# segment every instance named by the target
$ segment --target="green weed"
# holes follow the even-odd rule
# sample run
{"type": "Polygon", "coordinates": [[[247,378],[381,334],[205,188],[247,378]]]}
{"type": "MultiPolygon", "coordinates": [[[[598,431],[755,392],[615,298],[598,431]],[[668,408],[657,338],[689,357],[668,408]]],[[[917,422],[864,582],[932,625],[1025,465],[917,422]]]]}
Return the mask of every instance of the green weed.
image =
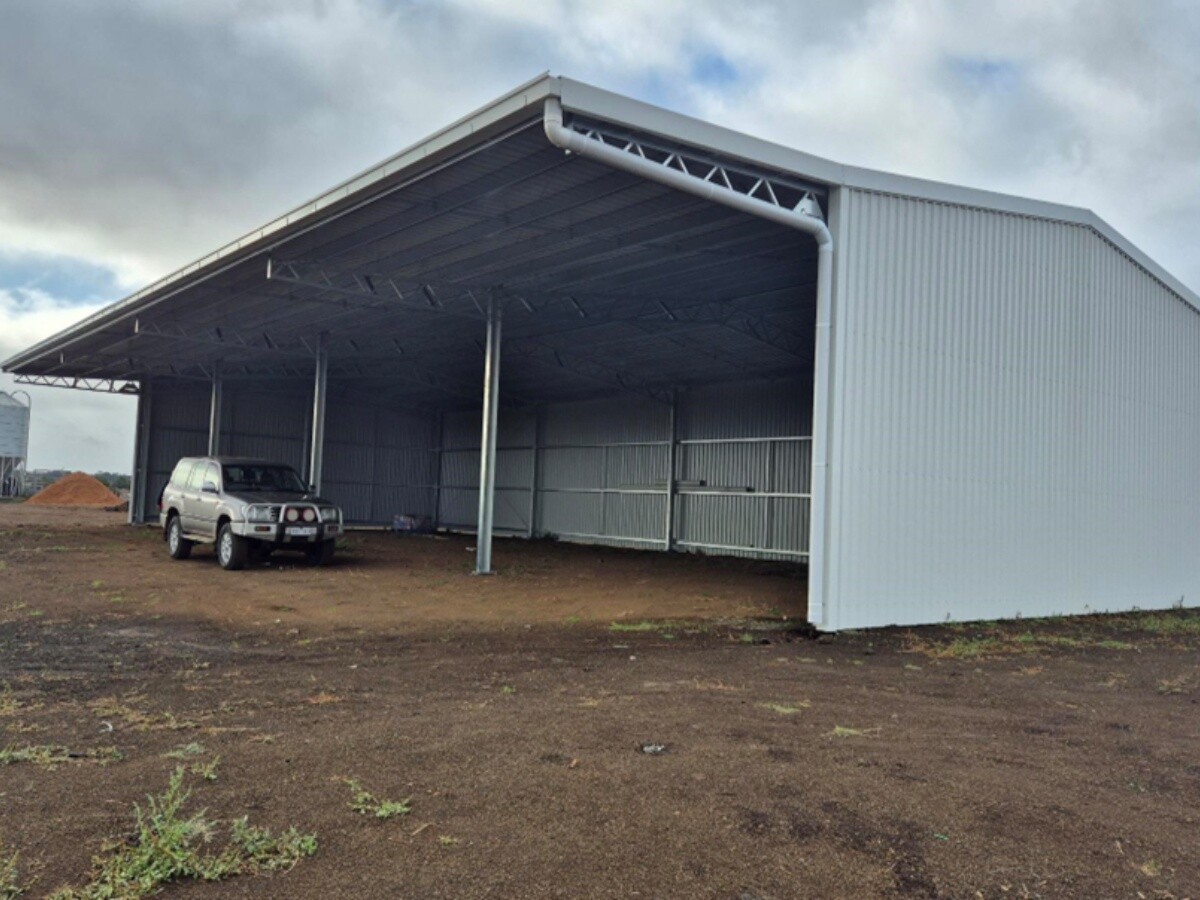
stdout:
{"type": "Polygon", "coordinates": [[[353,798],[349,805],[352,810],[363,815],[370,815],[376,818],[384,820],[399,816],[408,815],[411,811],[411,804],[409,799],[399,801],[380,799],[365,789],[357,779],[345,779],[353,794],[353,798]]]}
{"type": "Polygon", "coordinates": [[[314,855],[317,849],[316,835],[301,833],[294,825],[280,836],[272,836],[270,829],[250,825],[247,815],[233,821],[231,828],[231,842],[240,850],[251,867],[258,870],[274,871],[291,869],[303,858],[314,855]]]}
{"type": "Polygon", "coordinates": [[[158,893],[169,883],[189,880],[215,881],[239,875],[292,868],[301,858],[313,855],[318,850],[315,835],[300,833],[294,828],[276,838],[265,829],[250,826],[245,818],[234,820],[229,829],[229,842],[218,851],[209,850],[219,829],[219,823],[209,819],[205,810],[189,814],[184,811],[191,794],[184,786],[185,769],[178,767],[171,776],[167,789],[160,795],[147,797],[145,809],[135,804],[135,828],[130,836],[106,844],[94,859],[90,880],[84,887],[66,887],[52,894],[50,900],[137,900],[158,893]]]}
{"type": "Polygon", "coordinates": [[[15,714],[21,710],[23,706],[22,702],[16,697],[9,684],[5,682],[2,689],[0,689],[0,715],[6,716],[15,714]]]}
{"type": "Polygon", "coordinates": [[[191,774],[196,775],[202,778],[206,781],[217,781],[217,769],[221,758],[218,756],[207,762],[202,763],[198,762],[192,765],[189,771],[191,774]]]}
{"type": "Polygon", "coordinates": [[[19,869],[19,854],[15,852],[10,854],[6,851],[2,842],[0,842],[0,900],[14,900],[24,894],[26,889],[21,880],[19,869]]]}
{"type": "Polygon", "coordinates": [[[879,733],[881,728],[872,728],[864,729],[840,726],[835,726],[833,730],[827,734],[830,737],[839,738],[864,737],[879,733]]]}
{"type": "Polygon", "coordinates": [[[204,746],[196,742],[190,742],[162,755],[170,759],[183,759],[203,755],[206,751],[204,746]]]}
{"type": "Polygon", "coordinates": [[[613,622],[610,626],[610,631],[621,633],[639,633],[655,631],[663,627],[663,626],[652,621],[642,621],[638,622],[613,622]]]}
{"type": "Polygon", "coordinates": [[[782,715],[793,715],[811,707],[810,701],[800,701],[794,705],[781,703],[761,703],[760,706],[767,709],[782,715]]]}
{"type": "Polygon", "coordinates": [[[1133,628],[1161,636],[1200,636],[1200,614],[1190,613],[1186,615],[1146,614],[1134,618],[1129,624],[1133,628]]]}
{"type": "Polygon", "coordinates": [[[78,751],[74,751],[67,747],[58,745],[27,745],[22,747],[8,746],[0,750],[0,765],[9,765],[21,763],[28,763],[41,767],[53,769],[60,765],[72,762],[93,761],[102,764],[122,760],[123,756],[115,747],[107,747],[78,751]]]}

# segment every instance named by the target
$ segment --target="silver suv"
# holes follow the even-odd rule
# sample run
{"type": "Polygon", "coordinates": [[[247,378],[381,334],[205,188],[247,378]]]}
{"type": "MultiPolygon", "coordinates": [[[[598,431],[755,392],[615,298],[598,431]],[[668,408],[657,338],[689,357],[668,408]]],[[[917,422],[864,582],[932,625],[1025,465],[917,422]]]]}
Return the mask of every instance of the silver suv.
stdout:
{"type": "Polygon", "coordinates": [[[311,565],[325,565],[333,559],[336,539],[344,530],[342,510],[332,503],[314,495],[292,467],[264,460],[226,457],[188,457],[180,460],[159,499],[160,523],[172,559],[187,559],[195,543],[215,543],[218,562],[226,570],[241,570],[251,557],[264,559],[275,549],[304,550],[311,565]]]}

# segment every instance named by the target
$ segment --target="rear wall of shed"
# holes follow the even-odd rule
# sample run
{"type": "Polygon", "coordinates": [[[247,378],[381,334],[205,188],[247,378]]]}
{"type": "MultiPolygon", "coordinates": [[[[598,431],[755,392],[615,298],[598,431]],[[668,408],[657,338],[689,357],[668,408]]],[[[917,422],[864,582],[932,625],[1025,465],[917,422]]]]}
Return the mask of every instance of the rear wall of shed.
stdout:
{"type": "MultiPolygon", "coordinates": [[[[551,536],[573,541],[660,550],[666,546],[671,417],[669,404],[629,395],[500,410],[497,456],[496,525],[497,534],[551,536]]],[[[812,377],[800,372],[795,379],[744,382],[680,391],[676,403],[675,494],[671,529],[672,545],[679,549],[803,562],[808,540],[812,377]]],[[[343,506],[348,522],[387,525],[400,513],[430,516],[443,528],[473,531],[478,509],[480,411],[429,413],[376,404],[350,396],[332,397],[327,409],[323,493],[343,506]]],[[[221,454],[268,457],[305,470],[311,411],[310,391],[303,383],[265,385],[232,379],[223,386],[221,454]]],[[[155,520],[157,497],[179,457],[206,453],[210,395],[208,386],[197,382],[157,382],[149,390],[148,486],[142,510],[145,522],[155,520]]]]}

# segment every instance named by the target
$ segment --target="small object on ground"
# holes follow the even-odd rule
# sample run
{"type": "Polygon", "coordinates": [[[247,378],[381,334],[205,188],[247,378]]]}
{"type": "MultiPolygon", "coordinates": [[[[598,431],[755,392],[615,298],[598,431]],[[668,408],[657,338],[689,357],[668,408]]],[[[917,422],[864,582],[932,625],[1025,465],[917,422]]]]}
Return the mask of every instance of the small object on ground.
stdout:
{"type": "Polygon", "coordinates": [[[640,745],[641,752],[647,755],[661,755],[667,752],[669,746],[664,743],[650,742],[646,742],[640,745]]]}
{"type": "Polygon", "coordinates": [[[396,514],[393,518],[392,530],[396,533],[419,534],[427,534],[433,531],[433,520],[428,516],[413,514],[396,514]]]}

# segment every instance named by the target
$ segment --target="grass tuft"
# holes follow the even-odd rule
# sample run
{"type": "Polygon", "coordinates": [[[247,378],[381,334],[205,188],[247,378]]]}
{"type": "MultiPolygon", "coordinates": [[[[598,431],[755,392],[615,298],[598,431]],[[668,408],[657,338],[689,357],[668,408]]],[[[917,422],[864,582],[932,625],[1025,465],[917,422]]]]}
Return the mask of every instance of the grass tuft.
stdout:
{"type": "Polygon", "coordinates": [[[349,805],[352,810],[362,815],[369,815],[382,820],[409,814],[411,810],[411,804],[409,799],[398,801],[381,799],[365,789],[357,779],[348,778],[344,780],[352,791],[353,798],[349,805]]]}
{"type": "Polygon", "coordinates": [[[864,729],[849,727],[839,726],[834,727],[832,731],[828,733],[828,737],[840,738],[861,737],[865,737],[880,733],[882,729],[877,727],[864,729]]]}
{"type": "Polygon", "coordinates": [[[192,774],[200,777],[206,781],[217,781],[217,769],[221,758],[218,756],[207,762],[198,762],[192,765],[189,771],[192,774]]]}
{"type": "Polygon", "coordinates": [[[20,747],[10,746],[0,749],[0,765],[9,765],[21,763],[29,763],[42,767],[52,769],[59,765],[72,762],[93,761],[102,765],[123,759],[123,755],[114,747],[95,748],[82,751],[74,751],[67,747],[59,745],[27,745],[20,747]]]}
{"type": "Polygon", "coordinates": [[[793,715],[811,707],[811,701],[804,700],[799,702],[794,705],[781,703],[760,703],[762,707],[782,715],[793,715]]]}
{"type": "Polygon", "coordinates": [[[55,892],[49,900],[137,900],[158,893],[168,883],[191,880],[213,882],[238,875],[292,868],[300,859],[317,852],[316,836],[300,833],[294,828],[276,838],[265,829],[250,826],[245,818],[234,820],[229,829],[230,842],[216,853],[208,849],[218,830],[218,823],[208,818],[205,810],[189,814],[184,812],[191,795],[184,785],[185,769],[177,766],[164,793],[147,797],[145,808],[135,804],[135,828],[130,836],[107,844],[94,860],[90,882],[81,888],[68,887],[55,892]]]}
{"type": "Polygon", "coordinates": [[[639,633],[656,631],[665,626],[655,622],[646,620],[638,622],[612,622],[610,625],[610,631],[621,633],[639,633]]]}
{"type": "Polygon", "coordinates": [[[23,708],[23,704],[16,696],[9,684],[5,682],[2,689],[0,689],[0,715],[5,716],[13,715],[18,712],[23,708]]]}
{"type": "Polygon", "coordinates": [[[14,900],[24,894],[26,889],[20,878],[19,865],[19,853],[10,853],[6,851],[2,842],[0,842],[0,900],[14,900]]]}
{"type": "Polygon", "coordinates": [[[196,742],[190,742],[164,754],[164,757],[170,759],[185,759],[202,755],[207,751],[202,744],[196,742]]]}

